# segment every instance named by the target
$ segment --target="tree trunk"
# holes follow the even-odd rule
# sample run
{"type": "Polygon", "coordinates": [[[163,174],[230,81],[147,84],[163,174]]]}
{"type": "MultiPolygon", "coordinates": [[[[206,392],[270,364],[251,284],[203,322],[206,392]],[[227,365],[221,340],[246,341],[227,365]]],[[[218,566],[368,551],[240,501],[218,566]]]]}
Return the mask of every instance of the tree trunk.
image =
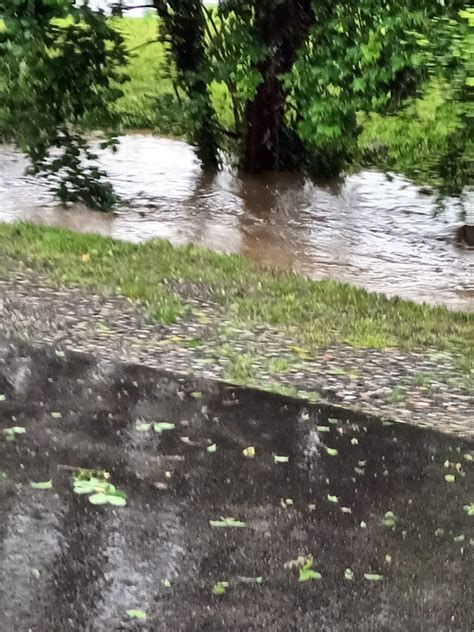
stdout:
{"type": "Polygon", "coordinates": [[[284,130],[284,120],[286,97],[279,75],[290,70],[297,52],[304,40],[314,20],[312,0],[260,0],[256,6],[255,26],[259,39],[266,47],[270,54],[257,67],[263,79],[257,89],[254,99],[247,104],[245,120],[246,124],[243,169],[253,173],[268,170],[277,170],[281,168],[283,160],[282,134],[284,130]]]}
{"type": "Polygon", "coordinates": [[[205,167],[218,167],[218,146],[215,138],[216,124],[214,111],[205,81],[199,77],[205,55],[205,20],[201,0],[153,0],[153,4],[162,22],[163,35],[169,40],[181,82],[190,99],[200,104],[201,110],[199,119],[195,121],[193,140],[197,147],[197,153],[205,167]]]}

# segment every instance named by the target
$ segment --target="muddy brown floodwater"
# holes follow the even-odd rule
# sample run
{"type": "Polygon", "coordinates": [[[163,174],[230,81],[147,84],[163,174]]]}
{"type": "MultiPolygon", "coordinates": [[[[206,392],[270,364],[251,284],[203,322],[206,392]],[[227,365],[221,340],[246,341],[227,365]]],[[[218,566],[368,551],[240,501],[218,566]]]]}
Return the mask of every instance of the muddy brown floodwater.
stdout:
{"type": "Polygon", "coordinates": [[[391,424],[328,405],[318,405],[223,384],[194,381],[144,367],[114,363],[71,352],[66,354],[0,339],[0,629],[4,632],[107,632],[139,630],[150,632],[206,631],[337,632],[471,632],[474,627],[472,606],[474,533],[473,523],[474,443],[402,424],[391,424]],[[108,470],[112,482],[128,495],[126,507],[95,506],[71,489],[74,467],[108,470]],[[139,623],[126,614],[134,608],[143,611],[148,619],[139,623]],[[34,489],[30,484],[51,480],[51,490],[34,489]],[[153,423],[167,423],[160,433],[153,430],[153,423]],[[233,527],[225,518],[241,522],[233,527]],[[309,569],[321,576],[308,577],[309,569]]]}
{"type": "Polygon", "coordinates": [[[313,182],[291,173],[242,178],[229,169],[214,175],[201,171],[190,146],[183,142],[146,135],[131,135],[122,138],[119,153],[101,153],[101,162],[124,201],[119,212],[114,216],[95,213],[80,207],[65,211],[52,201],[46,189],[36,182],[24,177],[25,160],[6,146],[0,150],[0,221],[30,220],[137,242],[156,237],[168,239],[176,244],[192,243],[217,250],[240,253],[269,264],[290,267],[314,278],[328,277],[357,284],[370,290],[435,304],[444,304],[453,309],[474,310],[474,252],[459,248],[453,239],[460,224],[454,204],[439,217],[434,217],[434,199],[403,178],[374,171],[365,171],[339,182],[313,182]]]}

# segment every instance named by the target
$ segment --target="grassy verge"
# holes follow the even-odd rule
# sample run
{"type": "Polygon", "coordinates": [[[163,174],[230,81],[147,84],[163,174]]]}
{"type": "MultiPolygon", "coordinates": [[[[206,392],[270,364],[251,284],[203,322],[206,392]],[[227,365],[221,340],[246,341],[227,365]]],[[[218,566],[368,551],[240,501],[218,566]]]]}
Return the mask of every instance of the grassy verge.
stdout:
{"type": "Polygon", "coordinates": [[[172,322],[186,312],[185,295],[188,287],[221,305],[224,319],[246,325],[257,323],[287,331],[308,349],[343,342],[356,347],[381,348],[395,346],[407,349],[429,347],[454,351],[458,354],[460,367],[467,372],[471,371],[473,355],[471,340],[474,327],[474,315],[450,312],[446,309],[426,306],[399,299],[390,299],[349,285],[327,280],[312,281],[292,273],[266,269],[251,263],[239,256],[218,254],[191,246],[174,248],[167,242],[157,240],[135,245],[91,235],[83,235],[56,229],[47,229],[27,224],[11,225],[0,224],[0,274],[10,274],[25,264],[47,274],[52,281],[60,284],[92,287],[100,291],[114,294],[118,293],[143,302],[152,317],[164,323],[172,322]]]}

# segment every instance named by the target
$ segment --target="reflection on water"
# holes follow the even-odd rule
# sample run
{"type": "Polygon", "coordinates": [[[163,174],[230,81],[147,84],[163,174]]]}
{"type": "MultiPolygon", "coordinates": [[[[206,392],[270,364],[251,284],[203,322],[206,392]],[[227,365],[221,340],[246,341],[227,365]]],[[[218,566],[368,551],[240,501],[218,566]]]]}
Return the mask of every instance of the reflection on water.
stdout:
{"type": "Polygon", "coordinates": [[[258,177],[242,177],[229,171],[212,174],[202,172],[190,146],[183,142],[144,135],[122,137],[119,153],[102,153],[102,163],[124,201],[118,213],[112,216],[92,212],[82,207],[64,210],[53,201],[44,186],[23,176],[25,160],[5,146],[0,152],[0,192],[2,196],[0,221],[27,220],[110,236],[135,242],[157,237],[168,239],[176,244],[192,243],[217,250],[240,253],[273,265],[287,266],[315,278],[328,277],[357,284],[371,290],[421,301],[444,304],[456,309],[474,310],[474,253],[457,248],[453,236],[458,223],[455,207],[434,218],[434,200],[400,177],[389,178],[380,172],[366,171],[348,177],[343,182],[315,183],[294,174],[270,174],[258,177]]]}

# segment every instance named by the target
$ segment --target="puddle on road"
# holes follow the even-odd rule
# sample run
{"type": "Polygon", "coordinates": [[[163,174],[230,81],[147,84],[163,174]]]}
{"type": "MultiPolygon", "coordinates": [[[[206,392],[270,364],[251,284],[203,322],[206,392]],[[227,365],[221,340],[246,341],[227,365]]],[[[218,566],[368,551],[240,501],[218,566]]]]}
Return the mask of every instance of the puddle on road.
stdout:
{"type": "Polygon", "coordinates": [[[2,340],[0,349],[0,467],[0,600],[1,632],[41,632],[135,630],[303,630],[355,630],[472,630],[473,518],[467,514],[472,500],[474,443],[409,426],[386,424],[331,406],[313,406],[264,393],[177,378],[143,367],[114,364],[71,353],[59,356],[47,349],[36,350],[2,340]],[[72,491],[71,470],[77,467],[107,470],[117,488],[127,493],[126,507],[96,506],[72,491]],[[126,615],[128,609],[144,610],[148,618],[139,624],[126,615]],[[53,490],[33,490],[29,483],[52,479],[53,490]],[[6,442],[5,428],[24,427],[25,432],[6,442]],[[308,569],[321,574],[321,579],[308,579],[308,569]],[[175,424],[154,430],[151,422],[175,424]],[[230,517],[244,524],[239,527],[228,526],[230,517]]]}
{"type": "Polygon", "coordinates": [[[43,186],[23,176],[26,161],[6,146],[0,149],[0,191],[2,195],[0,221],[28,220],[137,242],[156,237],[167,239],[176,244],[192,243],[220,251],[240,253],[268,264],[292,268],[314,278],[327,277],[356,284],[371,290],[470,311],[474,310],[474,253],[457,247],[453,235],[460,224],[455,207],[434,218],[434,199],[401,177],[389,177],[377,171],[365,171],[339,182],[314,183],[296,174],[271,174],[258,177],[240,177],[228,170],[212,175],[201,170],[190,146],[183,142],[146,135],[131,135],[122,138],[119,153],[101,153],[101,164],[107,170],[115,187],[126,202],[116,216],[94,213],[80,206],[66,211],[53,202],[43,186]]]}

